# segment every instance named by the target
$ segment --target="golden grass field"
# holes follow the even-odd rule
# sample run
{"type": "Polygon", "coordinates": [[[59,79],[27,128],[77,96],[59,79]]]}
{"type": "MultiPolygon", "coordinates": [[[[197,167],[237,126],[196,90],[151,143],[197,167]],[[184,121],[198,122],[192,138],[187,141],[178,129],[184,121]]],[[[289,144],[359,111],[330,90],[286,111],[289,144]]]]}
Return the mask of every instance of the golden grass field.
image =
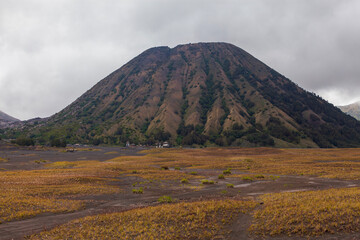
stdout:
{"type": "MultiPolygon", "coordinates": [[[[176,149],[170,150],[157,149],[144,151],[149,154],[142,158],[148,163],[191,168],[218,169],[235,169],[250,173],[261,174],[296,175],[312,175],[327,178],[350,179],[360,179],[360,149],[281,149],[259,148],[248,149],[236,148],[209,148],[207,149],[186,149],[180,150],[176,149]]],[[[116,161],[122,161],[119,157],[116,161]]]]}
{"type": "Polygon", "coordinates": [[[264,206],[253,213],[254,221],[250,229],[254,233],[261,235],[274,235],[285,234],[289,236],[293,235],[312,236],[318,236],[327,233],[335,233],[339,231],[350,232],[360,232],[360,188],[347,188],[345,189],[333,189],[318,191],[314,191],[290,193],[285,193],[267,194],[261,197],[264,202],[264,206]]]}
{"type": "MultiPolygon", "coordinates": [[[[71,168],[66,168],[66,166],[74,167],[74,163],[68,164],[64,162],[57,162],[48,165],[49,169],[25,171],[5,171],[0,173],[0,221],[2,222],[27,218],[48,212],[52,213],[67,212],[78,210],[84,207],[85,201],[70,199],[82,195],[109,194],[118,192],[121,190],[105,183],[111,180],[103,177],[105,173],[104,170],[92,168],[92,162],[86,163],[87,167],[71,168]]],[[[76,166],[82,166],[83,162],[78,162],[76,166]]]]}
{"type": "Polygon", "coordinates": [[[231,222],[240,214],[246,213],[253,209],[258,203],[252,201],[221,200],[217,201],[207,201],[187,203],[166,204],[158,206],[132,210],[126,212],[92,216],[73,221],[47,232],[32,236],[30,239],[135,239],[151,239],[149,240],[166,239],[172,240],[175,239],[212,239],[217,236],[222,236],[226,234],[226,230],[225,226],[231,222]]]}
{"type": "MultiPolygon", "coordinates": [[[[45,213],[55,213],[75,211],[86,207],[87,201],[81,200],[81,196],[112,194],[121,193],[121,189],[111,182],[122,181],[116,177],[136,176],[148,181],[172,181],[181,186],[181,179],[198,179],[200,184],[207,176],[200,174],[195,175],[190,173],[203,169],[216,169],[220,172],[227,169],[243,173],[227,175],[224,178],[237,178],[241,181],[248,180],[276,181],[278,175],[292,175],[351,180],[360,180],[360,149],[282,149],[260,148],[251,149],[233,148],[207,148],[203,149],[156,149],[144,151],[145,156],[120,156],[107,161],[80,161],[70,162],[66,161],[45,163],[42,170],[0,171],[0,222],[14,221],[32,217],[45,213]]],[[[360,188],[343,188],[317,191],[291,192],[267,194],[254,198],[258,202],[262,201],[264,205],[259,205],[254,201],[223,200],[169,204],[132,210],[124,212],[82,218],[32,237],[32,239],[68,239],[92,239],[162,239],[210,239],[216,236],[226,234],[226,227],[241,213],[248,212],[252,217],[252,222],[249,230],[250,234],[262,236],[292,235],[301,236],[317,236],[330,233],[359,232],[360,214],[360,188]]],[[[198,187],[193,184],[189,189],[198,187]]]]}

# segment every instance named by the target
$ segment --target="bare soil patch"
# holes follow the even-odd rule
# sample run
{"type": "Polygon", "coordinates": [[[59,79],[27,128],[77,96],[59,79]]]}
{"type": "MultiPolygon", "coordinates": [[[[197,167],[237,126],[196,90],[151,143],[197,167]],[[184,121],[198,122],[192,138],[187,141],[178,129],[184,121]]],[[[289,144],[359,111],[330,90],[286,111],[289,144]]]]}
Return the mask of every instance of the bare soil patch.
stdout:
{"type": "Polygon", "coordinates": [[[106,161],[118,156],[139,156],[145,154],[139,153],[143,148],[138,147],[134,148],[112,147],[86,147],[79,148],[75,151],[71,152],[61,148],[47,148],[25,147],[16,147],[12,146],[2,147],[0,145],[0,157],[7,160],[4,162],[0,162],[0,169],[7,170],[27,170],[42,169],[44,164],[47,163],[62,161],[72,161],[89,160],[106,161]]]}

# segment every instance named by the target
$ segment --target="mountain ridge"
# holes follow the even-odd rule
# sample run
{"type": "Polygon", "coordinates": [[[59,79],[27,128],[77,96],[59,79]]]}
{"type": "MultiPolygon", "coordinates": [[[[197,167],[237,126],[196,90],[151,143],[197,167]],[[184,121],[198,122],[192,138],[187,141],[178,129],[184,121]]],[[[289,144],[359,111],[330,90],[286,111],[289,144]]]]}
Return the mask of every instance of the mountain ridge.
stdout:
{"type": "Polygon", "coordinates": [[[4,121],[13,122],[20,121],[20,120],[11,116],[7,114],[2,111],[0,111],[0,121],[4,121]]]}
{"type": "Polygon", "coordinates": [[[61,138],[69,142],[80,142],[114,144],[123,144],[128,141],[145,144],[152,144],[157,141],[169,140],[174,144],[184,145],[201,144],[215,144],[223,146],[243,146],[330,147],[360,146],[360,127],[359,123],[316,95],[301,88],[245,51],[231,44],[225,43],[199,43],[179,45],[174,48],[158,47],[148,49],[100,81],[71,104],[58,113],[49,118],[45,126],[29,128],[28,133],[44,142],[52,138],[61,138]]]}
{"type": "Polygon", "coordinates": [[[13,117],[1,111],[0,112],[0,129],[2,128],[6,128],[10,127],[19,122],[20,122],[20,120],[13,117]]]}
{"type": "Polygon", "coordinates": [[[360,101],[347,105],[342,106],[338,106],[338,108],[339,108],[344,112],[357,119],[358,120],[360,120],[360,101]]]}

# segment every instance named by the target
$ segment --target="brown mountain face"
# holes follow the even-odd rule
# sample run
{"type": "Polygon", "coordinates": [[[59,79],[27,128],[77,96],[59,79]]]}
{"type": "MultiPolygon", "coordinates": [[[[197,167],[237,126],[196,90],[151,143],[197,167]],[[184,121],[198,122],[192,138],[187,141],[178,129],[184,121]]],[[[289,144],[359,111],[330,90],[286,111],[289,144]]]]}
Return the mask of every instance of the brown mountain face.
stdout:
{"type": "Polygon", "coordinates": [[[357,102],[355,103],[343,106],[339,106],[340,109],[345,113],[346,113],[355,118],[358,120],[360,120],[360,102],[357,102]]]}
{"type": "Polygon", "coordinates": [[[59,113],[51,117],[44,126],[29,129],[29,133],[41,142],[56,138],[62,138],[69,142],[78,142],[123,144],[127,141],[138,143],[150,143],[167,140],[180,145],[205,144],[253,146],[265,145],[291,147],[311,147],[358,146],[360,142],[360,127],[359,123],[319,97],[302,89],[240,48],[226,43],[199,43],[195,44],[180,45],[174,48],[158,47],[147,50],[108,76],[59,113]]]}

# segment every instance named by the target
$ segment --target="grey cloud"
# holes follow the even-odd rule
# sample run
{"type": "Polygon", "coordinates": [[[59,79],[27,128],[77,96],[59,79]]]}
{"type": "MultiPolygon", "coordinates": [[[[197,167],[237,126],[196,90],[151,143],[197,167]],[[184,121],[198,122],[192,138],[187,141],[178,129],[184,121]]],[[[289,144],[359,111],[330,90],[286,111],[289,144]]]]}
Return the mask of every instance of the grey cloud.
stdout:
{"type": "Polygon", "coordinates": [[[313,1],[289,0],[222,0],[200,0],[196,1],[184,0],[140,0],[124,1],[106,0],[102,1],[90,0],[67,0],[57,1],[35,0],[0,1],[0,110],[19,118],[24,119],[40,116],[44,117],[54,114],[69,104],[104,77],[146,49],[155,46],[166,45],[172,47],[183,43],[206,41],[223,41],[232,43],[242,48],[308,90],[315,92],[336,104],[343,104],[360,98],[358,79],[360,72],[358,57],[360,50],[360,22],[356,20],[360,13],[360,2],[355,0],[342,1],[336,0],[317,0],[313,1]]]}

